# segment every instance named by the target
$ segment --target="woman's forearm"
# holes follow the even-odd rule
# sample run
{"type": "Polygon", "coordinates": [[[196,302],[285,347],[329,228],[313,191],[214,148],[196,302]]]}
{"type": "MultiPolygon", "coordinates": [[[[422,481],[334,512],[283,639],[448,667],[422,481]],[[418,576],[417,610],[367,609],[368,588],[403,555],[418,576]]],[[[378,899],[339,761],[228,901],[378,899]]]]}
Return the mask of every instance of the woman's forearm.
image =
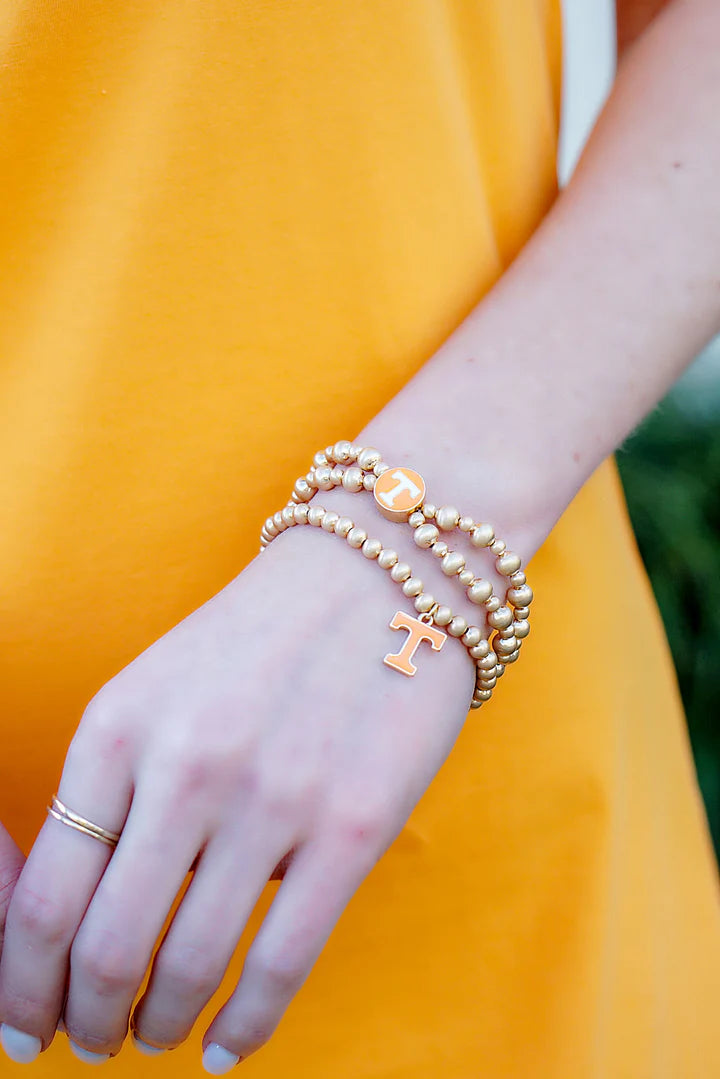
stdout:
{"type": "Polygon", "coordinates": [[[360,433],[361,442],[379,445],[387,459],[414,461],[441,497],[497,522],[504,535],[528,554],[533,551],[582,484],[649,411],[720,324],[720,7],[715,0],[675,0],[624,59],[614,88],[572,180],[538,230],[499,282],[423,368],[360,433]]]}

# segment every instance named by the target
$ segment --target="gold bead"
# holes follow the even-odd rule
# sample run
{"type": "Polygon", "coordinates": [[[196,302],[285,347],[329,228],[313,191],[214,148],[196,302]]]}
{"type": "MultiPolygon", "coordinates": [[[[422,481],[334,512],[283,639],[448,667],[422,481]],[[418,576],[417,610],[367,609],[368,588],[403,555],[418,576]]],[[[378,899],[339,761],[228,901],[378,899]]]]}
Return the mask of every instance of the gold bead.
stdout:
{"type": "Polygon", "coordinates": [[[415,529],[424,524],[425,520],[424,516],[420,510],[415,510],[408,518],[408,524],[415,529]]]}
{"type": "Polygon", "coordinates": [[[392,580],[398,583],[404,582],[406,580],[411,576],[411,567],[405,562],[397,562],[390,571],[390,575],[392,580]]]}
{"type": "Polygon", "coordinates": [[[506,549],[506,545],[502,540],[496,539],[490,547],[490,550],[493,555],[498,556],[502,555],[506,549]]]}
{"type": "Polygon", "coordinates": [[[387,570],[391,569],[398,561],[398,555],[396,551],[387,548],[382,551],[378,557],[378,563],[382,569],[387,570]]]}
{"type": "Polygon", "coordinates": [[[448,576],[453,576],[459,573],[465,567],[465,559],[461,553],[450,551],[442,558],[441,564],[441,568],[444,574],[448,576]]]}
{"type": "Polygon", "coordinates": [[[489,651],[486,655],[477,660],[477,665],[478,669],[486,671],[493,670],[497,662],[497,658],[495,654],[489,651]]]}
{"type": "Polygon", "coordinates": [[[403,594],[409,597],[414,597],[420,594],[423,590],[423,583],[420,578],[410,576],[402,585],[403,594]]]}
{"type": "Polygon", "coordinates": [[[434,518],[436,513],[436,508],[434,504],[428,503],[424,503],[421,509],[425,518],[429,520],[434,518]]]}
{"type": "Polygon", "coordinates": [[[363,544],[361,549],[364,556],[369,559],[377,559],[382,550],[382,544],[380,540],[376,539],[367,539],[363,544]]]}
{"type": "Polygon", "coordinates": [[[357,455],[357,463],[360,468],[366,471],[371,471],[381,460],[381,454],[379,450],[371,447],[366,447],[357,455]]]}
{"type": "Polygon", "coordinates": [[[447,544],[443,541],[437,540],[433,545],[431,549],[432,553],[437,557],[442,558],[448,553],[449,549],[447,544]]]}
{"type": "Polygon", "coordinates": [[[369,491],[373,491],[375,486],[376,478],[373,473],[366,473],[363,478],[363,486],[365,490],[369,491]]]}
{"type": "Polygon", "coordinates": [[[309,525],[319,527],[321,524],[326,512],[324,508],[319,506],[310,506],[307,520],[309,525]]]}
{"type": "Polygon", "coordinates": [[[479,605],[485,603],[492,594],[492,585],[490,581],[482,578],[476,578],[467,590],[467,595],[471,602],[479,605]]]}
{"type": "Polygon", "coordinates": [[[499,573],[505,576],[509,576],[517,571],[521,563],[519,556],[511,552],[508,552],[498,557],[496,564],[499,573]]]}
{"type": "Polygon", "coordinates": [[[436,510],[435,519],[438,526],[442,531],[451,531],[457,526],[459,519],[459,511],[454,507],[450,505],[445,505],[436,510]]]}
{"type": "Polygon", "coordinates": [[[327,511],[324,516],[321,522],[321,528],[326,531],[332,533],[336,525],[340,518],[340,515],[334,511],[327,511]]]}
{"type": "Polygon", "coordinates": [[[341,516],[335,526],[335,534],[345,539],[349,533],[354,527],[354,523],[352,519],[347,516],[341,516]]]}
{"type": "Polygon", "coordinates": [[[489,642],[485,639],[479,641],[477,645],[471,647],[470,654],[473,659],[478,660],[485,658],[489,653],[489,642]]]}
{"type": "Polygon", "coordinates": [[[474,522],[471,516],[461,516],[458,523],[459,530],[463,532],[471,532],[474,527],[474,522]]]}
{"type": "Polygon", "coordinates": [[[468,627],[467,621],[463,616],[457,615],[451,620],[447,628],[448,634],[454,637],[459,638],[463,636],[468,627]]]}
{"type": "Polygon", "coordinates": [[[513,620],[513,614],[509,607],[501,606],[495,611],[490,613],[488,617],[488,622],[494,629],[502,630],[510,626],[513,620]]]}
{"type": "Polygon", "coordinates": [[[513,624],[514,634],[519,639],[524,639],[530,634],[530,625],[528,621],[524,619],[520,620],[516,619],[513,624]]]}
{"type": "Polygon", "coordinates": [[[506,656],[516,651],[518,643],[517,639],[514,636],[508,639],[496,638],[493,642],[493,648],[497,656],[506,656]]]}
{"type": "Polygon", "coordinates": [[[474,579],[474,574],[472,570],[465,568],[458,574],[458,578],[461,584],[466,587],[472,583],[474,579]]]}
{"type": "Polygon", "coordinates": [[[300,501],[304,502],[309,500],[312,496],[313,490],[304,478],[300,478],[295,484],[293,491],[293,495],[300,501]]]}
{"type": "Polygon", "coordinates": [[[479,627],[472,625],[471,624],[463,635],[462,642],[467,647],[471,648],[479,644],[482,638],[482,633],[479,627]]]}
{"type": "Polygon", "coordinates": [[[361,469],[356,466],[351,466],[345,470],[342,482],[344,489],[351,492],[359,492],[363,487],[363,474],[361,469]]]}
{"type": "Polygon", "coordinates": [[[325,466],[323,466],[315,469],[315,481],[317,484],[319,489],[327,491],[335,487],[331,478],[332,468],[325,466]]]}
{"type": "Polygon", "coordinates": [[[529,585],[525,584],[509,590],[507,597],[510,603],[515,607],[529,607],[533,599],[533,592],[529,585]]]}
{"type": "Polygon", "coordinates": [[[425,523],[417,527],[413,535],[413,539],[416,545],[421,548],[428,548],[432,546],[438,538],[439,534],[437,527],[433,524],[425,523]]]}
{"type": "Polygon", "coordinates": [[[310,506],[306,503],[302,503],[295,506],[294,511],[295,520],[297,524],[304,524],[307,522],[310,506]]]}
{"type": "Polygon", "coordinates": [[[349,461],[352,455],[352,444],[347,440],[339,440],[333,447],[331,457],[338,463],[345,463],[349,461]]]}
{"type": "Polygon", "coordinates": [[[477,524],[473,530],[470,537],[473,545],[477,547],[486,547],[492,544],[494,540],[494,531],[491,525],[487,524],[477,524]]]}
{"type": "Polygon", "coordinates": [[[530,612],[529,607],[525,606],[526,607],[515,607],[514,614],[515,618],[519,620],[523,620],[528,618],[530,612]]]}
{"type": "Polygon", "coordinates": [[[435,605],[435,599],[431,594],[423,592],[416,596],[414,603],[415,609],[420,613],[426,613],[435,605]]]}
{"type": "Polygon", "coordinates": [[[510,580],[513,585],[516,586],[522,585],[526,583],[526,574],[521,570],[516,571],[510,576],[510,580]]]}
{"type": "Polygon", "coordinates": [[[359,549],[363,545],[367,538],[367,532],[363,529],[361,527],[355,526],[348,533],[346,539],[349,545],[354,548],[359,549]]]}
{"type": "Polygon", "coordinates": [[[501,602],[499,597],[495,595],[491,595],[485,602],[485,606],[488,613],[492,613],[497,610],[501,606],[501,602]]]}
{"type": "Polygon", "coordinates": [[[434,616],[433,616],[435,624],[442,626],[446,626],[452,621],[453,615],[451,609],[446,605],[440,605],[435,612],[434,616]]]}

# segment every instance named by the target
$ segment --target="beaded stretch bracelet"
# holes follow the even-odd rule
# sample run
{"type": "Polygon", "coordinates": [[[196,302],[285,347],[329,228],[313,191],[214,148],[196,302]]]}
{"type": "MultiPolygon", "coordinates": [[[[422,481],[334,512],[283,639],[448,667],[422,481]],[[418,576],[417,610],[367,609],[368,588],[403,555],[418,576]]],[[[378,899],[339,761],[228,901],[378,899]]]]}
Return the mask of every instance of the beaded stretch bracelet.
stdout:
{"type": "Polygon", "coordinates": [[[271,518],[272,528],[261,548],[261,553],[276,536],[296,525],[311,525],[344,538],[351,547],[358,549],[369,560],[375,560],[401,588],[405,596],[412,599],[419,614],[417,618],[401,610],[396,612],[389,624],[392,629],[407,629],[408,635],[399,653],[389,653],[383,658],[386,664],[401,673],[412,676],[417,672],[412,656],[423,639],[429,642],[435,652],[441,649],[448,635],[458,638],[468,652],[476,669],[476,685],[469,708],[476,709],[492,696],[492,689],[504,668],[497,670],[498,661],[478,626],[469,626],[464,616],[454,615],[450,607],[438,603],[424,588],[422,580],[413,575],[410,565],[400,561],[397,552],[383,546],[380,540],[373,539],[348,516],[342,516],[321,506],[301,503],[286,506],[271,518]]]}
{"type": "Polygon", "coordinates": [[[507,550],[504,541],[496,538],[493,527],[486,523],[477,523],[451,506],[436,507],[425,501],[425,482],[418,473],[405,467],[391,468],[383,462],[379,449],[356,447],[345,439],[316,453],[310,472],[296,482],[288,505],[308,501],[318,489],[329,490],[341,485],[350,492],[372,491],[380,513],[394,521],[405,521],[415,530],[413,539],[418,547],[430,549],[441,561],[441,569],[449,577],[457,576],[471,602],[485,607],[488,623],[497,633],[492,642],[500,663],[514,662],[523,639],[530,633],[529,611],[533,593],[522,570],[520,557],[507,550]],[[488,548],[495,557],[495,566],[500,575],[508,578],[508,588],[503,602],[494,594],[491,582],[468,569],[463,554],[449,549],[439,532],[449,533],[456,529],[467,534],[474,547],[488,548]]]}
{"type": "MultiPolygon", "coordinates": [[[[490,525],[476,523],[450,506],[437,507],[425,501],[425,484],[420,474],[403,466],[392,469],[382,461],[380,450],[355,446],[345,439],[316,453],[310,473],[297,481],[287,507],[266,520],[261,533],[261,552],[278,533],[296,523],[314,523],[312,519],[295,520],[294,511],[304,507],[319,489],[329,490],[340,485],[352,492],[373,491],[379,511],[391,520],[408,522],[415,530],[414,539],[418,547],[430,549],[441,561],[441,567],[446,576],[457,576],[472,603],[485,606],[488,622],[494,632],[490,640],[483,639],[479,627],[469,626],[463,616],[453,616],[452,611],[423,592],[403,591],[414,598],[422,619],[411,619],[415,623],[447,626],[451,635],[461,637],[476,665],[476,686],[471,707],[478,707],[492,696],[492,690],[508,664],[517,660],[522,641],[529,633],[529,607],[533,597],[518,556],[507,551],[505,543],[497,539],[490,525]],[[505,604],[493,594],[492,583],[466,569],[464,555],[450,550],[438,531],[451,532],[456,528],[468,534],[473,546],[489,548],[496,557],[496,569],[509,580],[505,604]]],[[[359,544],[367,558],[379,557],[372,551],[383,550],[379,540],[367,540],[367,534],[361,529],[364,540],[359,544]]],[[[325,530],[334,532],[334,514],[322,511],[329,519],[325,530]]],[[[384,660],[406,674],[415,672],[389,662],[395,657],[388,655],[384,660]]],[[[410,617],[399,611],[389,625],[400,628],[396,620],[410,617]]],[[[380,557],[380,565],[390,569],[395,563],[380,557]]],[[[411,633],[398,656],[402,656],[412,641],[411,633]]],[[[397,563],[396,551],[385,552],[397,563]]],[[[412,653],[423,637],[412,644],[412,653]]]]}

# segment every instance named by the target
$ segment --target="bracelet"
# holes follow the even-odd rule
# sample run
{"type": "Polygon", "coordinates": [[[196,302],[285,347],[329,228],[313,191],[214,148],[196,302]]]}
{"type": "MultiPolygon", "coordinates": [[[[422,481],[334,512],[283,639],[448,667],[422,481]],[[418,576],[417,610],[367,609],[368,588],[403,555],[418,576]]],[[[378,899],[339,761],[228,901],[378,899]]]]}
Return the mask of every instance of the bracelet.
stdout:
{"type": "Polygon", "coordinates": [[[397,552],[383,546],[380,540],[372,538],[349,517],[327,510],[323,506],[301,503],[286,506],[265,521],[263,528],[264,541],[261,547],[261,553],[277,535],[296,525],[311,525],[344,538],[352,548],[359,549],[366,558],[377,562],[401,588],[405,596],[412,599],[419,614],[417,618],[401,610],[396,611],[389,624],[391,629],[405,629],[409,633],[399,653],[387,653],[383,661],[392,668],[411,677],[418,670],[413,661],[414,652],[422,641],[428,641],[434,651],[440,651],[448,635],[459,639],[468,652],[476,669],[476,682],[470,706],[474,710],[490,699],[498,677],[504,673],[504,667],[477,626],[470,625],[462,615],[455,615],[449,606],[438,603],[433,596],[425,592],[422,580],[413,574],[410,565],[400,561],[397,552]]]}
{"type": "Polygon", "coordinates": [[[261,531],[260,548],[261,553],[277,535],[296,524],[312,524],[339,535],[386,570],[414,603],[419,619],[397,610],[389,627],[409,630],[401,652],[384,656],[384,662],[404,674],[414,675],[417,669],[411,660],[421,640],[427,640],[439,652],[446,636],[433,626],[446,627],[448,634],[461,640],[476,666],[476,683],[470,708],[478,708],[492,696],[492,691],[508,664],[516,661],[524,638],[529,634],[529,607],[534,597],[518,556],[508,550],[488,523],[477,523],[451,506],[437,507],[425,501],[426,487],[420,474],[402,465],[392,469],[382,460],[381,451],[342,440],[316,453],[309,473],[296,481],[290,499],[284,508],[266,519],[261,531]],[[441,568],[448,577],[457,576],[472,603],[484,606],[492,633],[490,639],[483,639],[481,630],[424,591],[422,580],[414,576],[408,564],[400,562],[397,553],[371,538],[348,517],[307,504],[319,490],[329,490],[341,485],[350,492],[372,491],[378,510],[391,521],[408,523],[414,530],[414,542],[441,559],[441,568]],[[439,533],[457,530],[467,534],[474,547],[487,548],[494,555],[497,572],[509,580],[504,602],[493,593],[492,583],[468,569],[463,554],[451,550],[439,533]]]}
{"type": "MultiPolygon", "coordinates": [[[[504,664],[517,660],[522,641],[530,632],[529,611],[533,593],[522,570],[520,557],[507,550],[505,542],[496,538],[493,527],[486,523],[476,523],[470,516],[463,516],[452,506],[437,507],[424,501],[426,490],[424,481],[418,473],[406,467],[391,468],[382,459],[380,450],[355,446],[347,440],[342,440],[315,454],[310,472],[295,483],[288,505],[302,504],[312,498],[318,489],[329,490],[341,485],[350,492],[372,491],[380,512],[392,521],[409,523],[414,530],[414,542],[441,559],[441,569],[449,577],[457,576],[471,602],[485,607],[488,623],[495,633],[490,642],[498,655],[498,664],[504,664]],[[494,556],[497,572],[509,580],[504,602],[494,595],[491,582],[466,567],[465,558],[460,552],[450,550],[439,534],[457,529],[467,535],[474,547],[488,548],[494,556]]],[[[268,520],[261,536],[261,545],[269,541],[268,520]]]]}

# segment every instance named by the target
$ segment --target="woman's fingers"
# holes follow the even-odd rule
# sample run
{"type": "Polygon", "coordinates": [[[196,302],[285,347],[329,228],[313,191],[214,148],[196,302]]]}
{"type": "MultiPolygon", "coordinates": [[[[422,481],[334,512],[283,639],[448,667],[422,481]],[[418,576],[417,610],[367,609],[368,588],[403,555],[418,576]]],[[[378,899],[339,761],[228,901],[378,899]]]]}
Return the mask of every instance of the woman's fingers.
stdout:
{"type": "Polygon", "coordinates": [[[191,799],[179,798],[158,774],[153,782],[150,776],[138,787],[119,843],[97,888],[73,942],[70,957],[70,975],[63,1020],[72,1042],[97,1056],[117,1053],[127,1033],[130,1009],[147,970],[156,941],[196,853],[206,839],[204,815],[196,813],[191,799]]]}
{"type": "Polygon", "coordinates": [[[362,823],[338,831],[333,838],[309,841],[297,851],[275,898],[249,950],[237,988],[218,1014],[203,1039],[205,1069],[213,1074],[222,1074],[267,1042],[292,999],[304,982],[347,903],[386,846],[378,826],[362,823]]]}
{"type": "Polygon", "coordinates": [[[149,986],[132,1016],[133,1033],[144,1045],[163,1048],[176,1046],[187,1037],[200,1012],[218,988],[249,917],[273,869],[292,841],[277,828],[275,837],[264,827],[246,826],[239,835],[236,829],[218,834],[203,853],[197,872],[178,909],[154,961],[149,986]]]}
{"type": "MultiPolygon", "coordinates": [[[[109,846],[48,816],[18,879],[8,909],[3,950],[0,959],[0,1015],[4,1026],[25,1036],[23,1058],[27,1060],[28,1045],[38,1052],[52,1041],[65,996],[69,951],[74,937],[92,895],[113,852],[109,846]]],[[[97,728],[97,736],[76,737],[67,758],[58,794],[68,808],[109,831],[120,832],[130,803],[131,789],[127,773],[113,766],[119,756],[117,747],[107,744],[97,728]]],[[[10,1053],[17,1037],[4,1031],[3,1042],[10,1053]]]]}

